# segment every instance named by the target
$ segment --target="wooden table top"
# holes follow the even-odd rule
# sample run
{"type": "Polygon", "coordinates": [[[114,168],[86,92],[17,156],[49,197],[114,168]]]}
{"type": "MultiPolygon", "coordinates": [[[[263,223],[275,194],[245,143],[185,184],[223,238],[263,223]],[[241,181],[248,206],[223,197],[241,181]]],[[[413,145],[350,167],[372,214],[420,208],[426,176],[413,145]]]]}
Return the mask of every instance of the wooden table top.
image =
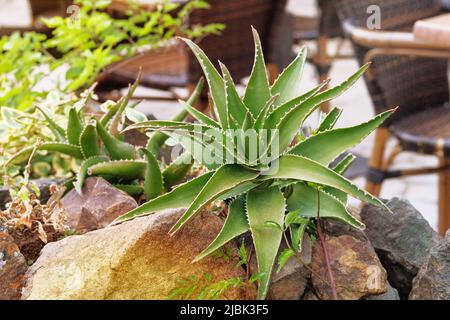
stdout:
{"type": "Polygon", "coordinates": [[[450,46],[450,14],[445,14],[437,16],[431,18],[420,20],[415,23],[413,31],[414,37],[418,40],[439,46],[446,45],[450,46]]]}

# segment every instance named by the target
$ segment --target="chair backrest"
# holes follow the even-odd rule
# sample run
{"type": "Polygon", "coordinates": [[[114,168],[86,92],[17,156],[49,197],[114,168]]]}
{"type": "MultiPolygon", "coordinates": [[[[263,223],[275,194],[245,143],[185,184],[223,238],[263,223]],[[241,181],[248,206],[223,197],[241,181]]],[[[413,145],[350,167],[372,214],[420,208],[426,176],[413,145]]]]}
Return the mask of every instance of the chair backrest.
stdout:
{"type": "MultiPolygon", "coordinates": [[[[219,60],[227,66],[235,80],[240,79],[250,74],[254,58],[254,50],[251,26],[254,26],[258,31],[260,35],[266,58],[270,58],[271,54],[270,49],[273,43],[272,39],[276,33],[276,25],[280,23],[279,17],[281,12],[285,10],[287,0],[209,0],[211,7],[209,10],[198,10],[192,13],[190,17],[191,24],[223,23],[227,26],[220,36],[211,35],[203,39],[199,44],[214,64],[218,66],[217,61],[219,60]]],[[[189,77],[192,82],[197,82],[202,73],[199,65],[196,59],[190,54],[189,63],[189,77]]]]}
{"type": "Polygon", "coordinates": [[[45,14],[50,12],[61,15],[65,15],[65,10],[64,6],[69,6],[71,1],[63,0],[29,0],[30,5],[33,17],[35,18],[41,16],[39,15],[45,14]]]}
{"type": "MultiPolygon", "coordinates": [[[[421,111],[425,108],[431,108],[439,106],[448,101],[449,97],[447,74],[447,60],[436,59],[389,56],[376,58],[373,62],[374,79],[367,82],[368,86],[376,111],[381,112],[392,107],[398,106],[400,107],[395,116],[391,119],[391,123],[408,115],[421,111]]],[[[374,5],[380,7],[381,19],[381,29],[392,31],[411,31],[414,24],[417,20],[440,14],[441,6],[441,0],[335,0],[335,4],[342,22],[347,22],[357,27],[367,28],[367,21],[371,14],[368,8],[374,5]]],[[[361,64],[369,49],[355,44],[356,56],[361,64]]]]}

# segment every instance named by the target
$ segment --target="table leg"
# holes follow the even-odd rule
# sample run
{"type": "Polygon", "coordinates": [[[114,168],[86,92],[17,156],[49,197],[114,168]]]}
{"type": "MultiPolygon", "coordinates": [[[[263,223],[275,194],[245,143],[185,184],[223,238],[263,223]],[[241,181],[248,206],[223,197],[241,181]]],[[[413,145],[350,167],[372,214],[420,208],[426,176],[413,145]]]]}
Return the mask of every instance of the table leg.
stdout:
{"type": "MultiPolygon", "coordinates": [[[[450,168],[446,168],[448,169],[442,171],[439,175],[439,219],[438,230],[441,235],[444,236],[446,232],[450,227],[450,168]]],[[[440,159],[440,165],[443,166],[450,165],[450,159],[440,159]]]]}

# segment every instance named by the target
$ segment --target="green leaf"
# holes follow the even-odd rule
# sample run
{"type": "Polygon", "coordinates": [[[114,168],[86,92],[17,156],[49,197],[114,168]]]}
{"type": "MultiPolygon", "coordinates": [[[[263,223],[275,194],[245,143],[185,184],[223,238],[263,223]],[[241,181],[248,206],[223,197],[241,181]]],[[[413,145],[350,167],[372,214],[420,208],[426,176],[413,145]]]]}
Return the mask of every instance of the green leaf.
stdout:
{"type": "Polygon", "coordinates": [[[310,99],[318,94],[330,81],[325,81],[319,85],[315,88],[298,97],[295,98],[279,106],[274,108],[269,114],[266,119],[264,127],[268,129],[274,129],[277,125],[287,113],[295,107],[300,105],[304,103],[310,99]]]}
{"type": "Polygon", "coordinates": [[[220,63],[221,68],[224,79],[227,105],[227,109],[230,115],[238,124],[240,127],[245,122],[246,115],[249,111],[248,107],[244,103],[238,93],[233,80],[230,73],[226,67],[226,66],[220,63]]]}
{"type": "Polygon", "coordinates": [[[315,161],[301,156],[291,155],[286,155],[279,159],[278,170],[272,175],[263,177],[263,180],[276,179],[294,179],[302,181],[307,181],[333,187],[345,192],[353,196],[358,199],[383,208],[390,211],[388,207],[381,201],[355,185],[350,181],[330,169],[315,161]]]}
{"type": "Polygon", "coordinates": [[[256,118],[271,96],[270,88],[267,73],[265,62],[260,39],[258,33],[252,26],[252,30],[255,44],[255,56],[254,65],[249,80],[244,97],[244,104],[248,107],[254,118],[256,118]]]}
{"type": "Polygon", "coordinates": [[[79,114],[74,106],[69,111],[68,119],[67,132],[67,139],[70,144],[75,145],[79,145],[80,137],[83,130],[83,124],[79,114]]]}
{"type": "Polygon", "coordinates": [[[147,162],[135,160],[136,161],[126,160],[116,160],[118,161],[113,161],[101,163],[91,166],[88,170],[88,175],[99,176],[111,176],[120,179],[131,181],[137,179],[141,179],[145,177],[147,162]]]}
{"type": "Polygon", "coordinates": [[[85,159],[95,156],[100,154],[100,147],[99,147],[97,131],[96,126],[96,120],[91,120],[85,127],[81,133],[79,143],[80,147],[85,159]]]}
{"type": "MultiPolygon", "coordinates": [[[[157,157],[162,147],[169,137],[169,136],[162,132],[156,132],[152,134],[147,143],[146,148],[157,157]]],[[[197,84],[193,92],[187,102],[188,105],[190,106],[194,105],[200,96],[203,90],[204,84],[203,77],[197,84]]],[[[187,111],[183,109],[182,111],[175,115],[172,121],[183,121],[186,117],[188,115],[187,111]]]]}
{"type": "MultiPolygon", "coordinates": [[[[332,170],[341,175],[343,175],[353,162],[356,158],[353,154],[348,154],[341,162],[337,164],[335,168],[332,170]]],[[[323,191],[333,196],[343,203],[343,204],[347,204],[348,197],[346,193],[342,191],[335,188],[329,187],[325,187],[324,186],[323,191]]]]}
{"type": "Polygon", "coordinates": [[[281,120],[276,127],[279,131],[279,148],[282,152],[288,147],[298,133],[306,118],[324,102],[328,101],[337,97],[354,84],[362,75],[368,67],[367,64],[347,80],[342,83],[338,86],[314,96],[305,102],[291,109],[281,120]]]}
{"type": "Polygon", "coordinates": [[[307,55],[307,49],[303,47],[296,58],[280,75],[274,83],[271,89],[272,96],[279,94],[279,97],[277,101],[277,105],[282,105],[282,104],[291,100],[298,96],[300,93],[299,91],[301,88],[300,84],[305,63],[307,55]]]}
{"type": "MultiPolygon", "coordinates": [[[[83,159],[83,155],[79,146],[64,143],[56,142],[47,142],[49,143],[44,143],[39,146],[37,150],[56,152],[71,156],[78,159],[83,159]]],[[[7,166],[11,164],[20,164],[27,161],[35,147],[31,146],[22,150],[11,157],[5,165],[7,166]]]]}
{"type": "Polygon", "coordinates": [[[291,249],[287,248],[282,251],[278,258],[278,267],[276,272],[279,273],[290,259],[295,256],[296,253],[291,249]]]}
{"type": "Polygon", "coordinates": [[[164,170],[162,174],[163,176],[164,186],[165,190],[169,190],[174,186],[182,181],[188,173],[192,167],[193,163],[192,155],[189,152],[185,152],[178,158],[174,161],[166,168],[164,170]]]}
{"type": "Polygon", "coordinates": [[[179,103],[183,106],[184,109],[188,111],[190,115],[200,122],[200,123],[218,128],[220,128],[220,125],[215,121],[207,116],[203,113],[193,107],[185,102],[179,99],[179,103]]]}
{"type": "Polygon", "coordinates": [[[97,121],[97,131],[106,149],[112,160],[116,160],[135,159],[136,157],[136,150],[134,146],[128,143],[122,141],[117,138],[108,132],[103,126],[100,121],[97,121]]]}
{"type": "Polygon", "coordinates": [[[143,194],[144,190],[143,187],[137,184],[114,184],[114,187],[124,192],[133,197],[139,196],[139,195],[143,194]]]}
{"type": "Polygon", "coordinates": [[[179,230],[182,226],[205,206],[212,201],[216,200],[220,195],[232,189],[245,182],[255,179],[260,174],[252,170],[245,169],[245,168],[238,165],[224,165],[217,170],[192,203],[188,210],[185,213],[173,227],[170,231],[171,235],[179,230]]]}
{"type": "Polygon", "coordinates": [[[202,68],[208,83],[217,114],[223,129],[229,129],[228,122],[229,124],[227,107],[224,81],[214,66],[206,55],[195,43],[188,39],[182,38],[182,39],[191,49],[198,60],[202,68]]]}
{"type": "Polygon", "coordinates": [[[259,273],[261,273],[261,277],[259,281],[258,294],[258,299],[263,300],[267,293],[272,273],[273,266],[278,252],[282,237],[282,230],[274,228],[261,228],[266,222],[271,221],[275,222],[281,226],[284,222],[285,204],[285,200],[281,191],[278,188],[274,187],[269,189],[255,189],[249,192],[247,196],[247,215],[254,243],[258,266],[259,273]]]}
{"type": "Polygon", "coordinates": [[[358,144],[370,134],[374,130],[380,126],[386,119],[390,117],[395,110],[390,110],[379,115],[367,122],[353,127],[336,129],[322,132],[307,139],[301,142],[289,151],[289,154],[293,154],[307,157],[322,164],[327,165],[335,159],[335,158],[348,149],[358,144]]]}
{"type": "Polygon", "coordinates": [[[88,169],[92,166],[99,163],[105,162],[109,160],[108,157],[104,156],[95,156],[85,160],[81,166],[77,175],[76,181],[73,184],[78,194],[82,195],[82,188],[87,175],[88,169]]]}
{"type": "Polygon", "coordinates": [[[291,244],[293,249],[297,252],[301,252],[302,250],[303,239],[309,220],[305,219],[307,220],[303,220],[300,224],[293,224],[289,227],[290,231],[291,244]]]}
{"type": "Polygon", "coordinates": [[[343,110],[339,108],[335,107],[328,113],[321,123],[317,131],[317,132],[321,132],[333,129],[334,126],[341,115],[343,110]]]}
{"type": "Polygon", "coordinates": [[[49,127],[55,136],[55,138],[62,142],[65,140],[66,134],[65,130],[54,121],[46,112],[42,107],[36,105],[36,109],[39,110],[49,124],[49,127]]]}
{"type": "Polygon", "coordinates": [[[187,208],[194,200],[212,176],[214,172],[209,172],[177,187],[170,192],[162,195],[159,197],[147,202],[139,207],[117,218],[114,222],[119,222],[129,220],[163,210],[172,209],[187,208]]]}
{"type": "MultiPolygon", "coordinates": [[[[287,201],[288,210],[299,210],[301,216],[309,218],[317,218],[318,191],[314,188],[304,183],[297,183],[293,188],[294,190],[291,196],[287,201]]],[[[337,219],[355,228],[362,230],[366,227],[364,224],[350,214],[342,203],[331,195],[320,190],[320,218],[330,218],[337,219]]]]}
{"type": "Polygon", "coordinates": [[[146,149],[141,149],[145,156],[147,160],[145,177],[144,182],[144,194],[147,201],[155,198],[163,194],[164,190],[163,179],[159,164],[155,156],[151,152],[146,149]]]}
{"type": "Polygon", "coordinates": [[[209,255],[214,252],[233,239],[246,232],[250,229],[246,218],[245,207],[245,201],[244,197],[240,197],[235,200],[229,205],[228,215],[222,228],[219,234],[211,244],[194,259],[194,262],[198,261],[209,255]]]}

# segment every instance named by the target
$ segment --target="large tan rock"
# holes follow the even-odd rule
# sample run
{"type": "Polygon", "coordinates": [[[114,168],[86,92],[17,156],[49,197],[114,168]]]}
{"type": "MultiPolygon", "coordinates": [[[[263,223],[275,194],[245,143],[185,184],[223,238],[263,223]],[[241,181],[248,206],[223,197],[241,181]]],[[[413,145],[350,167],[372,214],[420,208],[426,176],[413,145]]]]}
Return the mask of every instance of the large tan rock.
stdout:
{"type": "Polygon", "coordinates": [[[135,200],[129,195],[113,186],[108,182],[102,178],[98,177],[89,177],[84,183],[82,191],[82,195],[78,194],[76,190],[71,190],[61,201],[62,206],[67,213],[67,224],[71,229],[76,230],[79,234],[102,228],[108,225],[118,217],[130,211],[138,206],[135,200]]]}
{"type": "MultiPolygon", "coordinates": [[[[337,237],[332,237],[326,240],[328,254],[332,272],[335,280],[338,298],[344,300],[356,300],[371,295],[379,295],[387,292],[387,274],[370,243],[361,241],[351,236],[345,235],[337,237]]],[[[331,289],[328,282],[328,278],[324,254],[320,241],[316,241],[313,247],[311,268],[315,271],[312,276],[313,285],[321,299],[331,299],[331,289]]]]}
{"type": "MultiPolygon", "coordinates": [[[[223,222],[218,217],[209,213],[201,213],[171,238],[167,233],[181,215],[182,211],[168,211],[137,219],[117,226],[109,227],[78,236],[73,236],[48,245],[44,248],[40,257],[27,274],[27,282],[23,292],[22,299],[166,299],[173,290],[180,287],[180,280],[192,277],[198,279],[197,285],[200,289],[206,284],[205,275],[215,283],[220,280],[244,276],[244,271],[236,266],[238,259],[235,253],[229,260],[217,257],[209,257],[197,263],[192,263],[193,258],[213,240],[221,228],[223,222]]],[[[248,286],[226,291],[222,298],[227,299],[252,299],[255,295],[255,288],[248,286]]]]}

